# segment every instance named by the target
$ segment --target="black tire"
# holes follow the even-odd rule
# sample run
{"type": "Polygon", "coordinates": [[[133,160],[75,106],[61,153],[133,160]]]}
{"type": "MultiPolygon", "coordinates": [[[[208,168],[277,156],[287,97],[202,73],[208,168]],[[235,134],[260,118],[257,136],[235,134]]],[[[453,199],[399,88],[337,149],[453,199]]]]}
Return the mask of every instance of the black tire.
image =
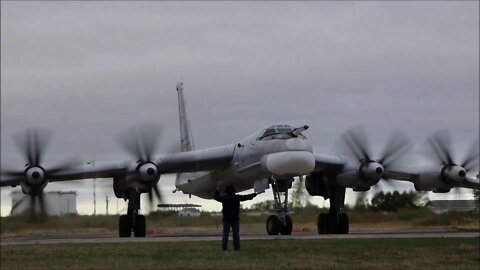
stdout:
{"type": "Polygon", "coordinates": [[[281,224],[282,226],[282,228],[280,232],[283,235],[291,235],[293,227],[293,223],[291,217],[288,215],[286,215],[285,218],[285,225],[281,224]]]}
{"type": "Polygon", "coordinates": [[[280,219],[275,215],[271,215],[267,218],[266,227],[266,228],[268,235],[278,235],[282,226],[280,219]]]}
{"type": "Polygon", "coordinates": [[[337,218],[338,217],[334,214],[329,212],[329,213],[326,214],[326,234],[338,234],[339,232],[339,226],[337,218]]]}
{"type": "Polygon", "coordinates": [[[344,213],[340,213],[339,216],[339,233],[342,234],[348,234],[349,232],[349,222],[348,215],[344,213]]]}
{"type": "Polygon", "coordinates": [[[145,217],[142,215],[137,215],[135,218],[135,224],[134,233],[135,237],[145,237],[146,235],[146,226],[145,217]]]}
{"type": "Polygon", "coordinates": [[[326,225],[327,215],[324,213],[320,213],[318,217],[317,226],[318,234],[325,234],[327,233],[326,229],[326,225]]]}
{"type": "Polygon", "coordinates": [[[119,237],[123,238],[124,237],[130,237],[131,235],[131,227],[132,229],[131,219],[126,215],[121,215],[119,219],[119,237]]]}

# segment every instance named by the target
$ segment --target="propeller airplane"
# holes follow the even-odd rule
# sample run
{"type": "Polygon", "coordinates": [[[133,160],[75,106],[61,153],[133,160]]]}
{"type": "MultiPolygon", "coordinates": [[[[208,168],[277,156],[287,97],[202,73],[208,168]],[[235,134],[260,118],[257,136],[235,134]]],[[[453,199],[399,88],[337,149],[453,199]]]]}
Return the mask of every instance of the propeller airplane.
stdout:
{"type": "Polygon", "coordinates": [[[351,129],[342,136],[343,146],[349,151],[345,156],[327,155],[315,153],[304,133],[310,127],[306,125],[296,127],[286,124],[273,124],[238,141],[233,144],[205,149],[195,149],[183,91],[183,82],[177,84],[179,108],[181,152],[157,154],[157,145],[161,132],[147,125],[128,130],[118,137],[118,141],[132,156],[131,160],[110,162],[93,166],[75,166],[71,163],[48,167],[42,166],[48,136],[39,129],[30,129],[16,139],[27,164],[21,169],[13,170],[2,170],[0,186],[4,187],[20,185],[24,193],[30,196],[33,210],[38,203],[44,210],[43,191],[49,182],[55,182],[99,178],[112,178],[115,196],[128,201],[128,212],[119,218],[119,237],[130,237],[133,231],[135,237],[146,237],[146,218],[139,214],[141,194],[147,194],[150,201],[161,198],[159,183],[162,175],[176,173],[176,191],[206,199],[212,199],[219,182],[233,186],[239,192],[251,189],[260,194],[271,187],[275,203],[274,214],[269,216],[265,225],[268,235],[291,235],[293,223],[288,211],[288,192],[295,177],[305,177],[305,188],[311,196],[320,196],[330,200],[329,213],[321,213],[318,217],[318,234],[349,233],[348,215],[340,211],[344,207],[346,187],[362,193],[382,181],[400,180],[412,182],[417,191],[447,192],[454,188],[480,189],[480,182],[468,175],[478,169],[478,146],[472,148],[461,162],[455,162],[451,153],[450,140],[445,133],[436,133],[429,140],[435,165],[424,167],[400,167],[395,163],[406,153],[410,144],[406,136],[399,132],[393,134],[379,158],[375,158],[368,147],[366,136],[362,129],[351,129]]]}

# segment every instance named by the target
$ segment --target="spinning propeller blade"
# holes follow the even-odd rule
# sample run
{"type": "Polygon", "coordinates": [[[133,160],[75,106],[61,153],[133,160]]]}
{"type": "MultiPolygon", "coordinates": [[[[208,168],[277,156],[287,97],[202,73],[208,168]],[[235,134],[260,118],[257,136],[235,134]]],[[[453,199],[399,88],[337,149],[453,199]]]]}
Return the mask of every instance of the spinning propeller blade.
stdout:
{"type": "MultiPolygon", "coordinates": [[[[381,187],[382,183],[392,186],[393,185],[393,181],[384,177],[384,172],[402,157],[410,147],[410,143],[406,135],[398,131],[392,134],[382,152],[379,158],[375,158],[369,146],[368,139],[362,127],[349,129],[341,138],[341,144],[340,146],[343,152],[360,163],[358,171],[359,182],[358,179],[351,187],[357,191],[372,189],[377,192],[381,187]]],[[[363,200],[367,196],[367,192],[362,192],[358,195],[359,200],[363,200]]]]}
{"type": "Polygon", "coordinates": [[[156,152],[157,145],[161,138],[162,134],[162,127],[157,125],[141,124],[134,128],[126,130],[117,137],[118,143],[129,153],[135,158],[144,162],[151,161],[152,154],[156,152]]]}
{"type": "Polygon", "coordinates": [[[468,183],[469,181],[466,176],[468,172],[478,170],[479,165],[478,161],[479,157],[478,138],[477,138],[467,152],[462,161],[460,162],[454,158],[450,134],[446,130],[442,130],[435,133],[429,138],[427,140],[428,145],[427,158],[434,160],[437,163],[442,166],[439,180],[440,179],[449,185],[450,188],[455,187],[463,183],[468,183]]]}
{"type": "Polygon", "coordinates": [[[47,211],[43,190],[46,185],[46,181],[49,177],[70,167],[76,163],[72,160],[47,168],[42,167],[44,155],[52,134],[49,130],[34,128],[30,128],[22,132],[17,133],[14,137],[14,139],[22,155],[27,163],[23,169],[18,169],[14,170],[10,169],[2,169],[2,176],[13,177],[20,180],[18,181],[27,187],[26,191],[24,190],[30,196],[29,205],[30,213],[32,221],[40,221],[39,216],[46,216],[47,211]]]}
{"type": "Polygon", "coordinates": [[[410,147],[410,142],[406,136],[402,132],[398,131],[392,134],[387,143],[379,159],[373,159],[366,135],[363,128],[359,127],[348,130],[342,137],[343,144],[340,146],[347,151],[348,155],[362,162],[378,162],[385,168],[389,167],[405,154],[410,147]]]}
{"type": "MultiPolygon", "coordinates": [[[[152,159],[157,149],[158,144],[163,134],[163,130],[161,126],[153,124],[141,124],[133,128],[127,130],[120,134],[117,138],[118,143],[139,162],[140,165],[149,163],[152,166],[157,166],[152,159]]],[[[150,205],[154,205],[154,199],[161,201],[161,194],[157,184],[158,181],[152,181],[148,184],[150,185],[147,193],[150,205]]]]}
{"type": "Polygon", "coordinates": [[[469,172],[478,170],[480,166],[479,163],[479,142],[478,137],[472,144],[466,154],[463,160],[460,165],[464,168],[469,172]]]}

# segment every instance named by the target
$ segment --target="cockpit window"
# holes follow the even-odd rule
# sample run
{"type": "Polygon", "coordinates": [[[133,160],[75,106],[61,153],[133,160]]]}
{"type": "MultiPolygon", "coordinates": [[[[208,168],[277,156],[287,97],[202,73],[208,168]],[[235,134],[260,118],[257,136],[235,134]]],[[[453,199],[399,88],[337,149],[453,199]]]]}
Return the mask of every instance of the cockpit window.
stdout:
{"type": "Polygon", "coordinates": [[[270,136],[276,134],[277,134],[277,130],[273,128],[268,128],[262,133],[264,134],[260,136],[263,137],[270,136]]]}
{"type": "MultiPolygon", "coordinates": [[[[268,127],[262,131],[257,139],[258,140],[263,140],[282,139],[288,139],[293,137],[291,133],[292,132],[294,128],[292,126],[284,124],[281,124],[277,125],[273,125],[269,127],[268,127]]],[[[303,135],[299,135],[303,138],[304,138],[303,135]]]]}

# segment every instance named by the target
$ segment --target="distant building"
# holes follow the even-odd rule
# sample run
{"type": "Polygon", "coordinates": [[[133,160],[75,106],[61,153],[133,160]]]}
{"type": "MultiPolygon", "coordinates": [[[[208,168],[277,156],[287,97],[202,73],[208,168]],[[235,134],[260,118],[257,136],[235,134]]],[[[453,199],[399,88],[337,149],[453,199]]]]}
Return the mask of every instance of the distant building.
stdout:
{"type": "Polygon", "coordinates": [[[196,217],[201,215],[201,205],[191,204],[158,204],[157,207],[161,209],[165,209],[168,211],[173,211],[177,213],[177,215],[182,217],[187,216],[192,216],[196,217]]]}
{"type": "Polygon", "coordinates": [[[259,216],[264,215],[269,213],[270,212],[254,211],[247,211],[243,213],[244,215],[249,216],[259,216]]]}
{"type": "MultiPolygon", "coordinates": [[[[55,191],[50,192],[45,192],[43,196],[45,207],[46,214],[52,216],[72,215],[77,214],[76,199],[77,193],[73,191],[65,192],[55,191]]],[[[11,193],[12,203],[12,208],[10,214],[13,216],[22,214],[30,210],[31,204],[31,197],[19,191],[15,191],[11,193]]],[[[39,203],[37,200],[36,207],[39,207],[39,203]]]]}
{"type": "Polygon", "coordinates": [[[201,211],[195,208],[185,208],[178,212],[178,216],[183,217],[187,217],[189,216],[196,217],[200,216],[201,212],[201,211]]]}
{"type": "Polygon", "coordinates": [[[426,207],[430,209],[435,213],[439,214],[444,213],[451,211],[467,212],[472,211],[475,209],[475,201],[473,200],[432,200],[426,204],[426,207]]]}

